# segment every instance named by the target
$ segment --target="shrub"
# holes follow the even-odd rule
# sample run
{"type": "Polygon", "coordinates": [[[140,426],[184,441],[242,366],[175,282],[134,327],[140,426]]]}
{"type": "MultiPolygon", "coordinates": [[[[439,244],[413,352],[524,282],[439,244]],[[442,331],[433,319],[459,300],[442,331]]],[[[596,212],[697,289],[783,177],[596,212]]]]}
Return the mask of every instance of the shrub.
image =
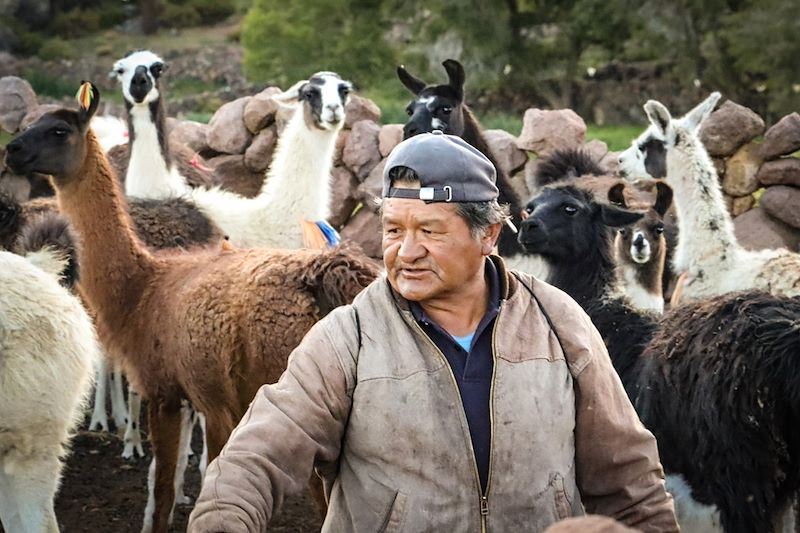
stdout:
{"type": "Polygon", "coordinates": [[[73,38],[93,33],[99,30],[101,26],[101,18],[99,10],[77,8],[66,12],[57,13],[50,24],[50,31],[62,38],[73,38]]]}
{"type": "Polygon", "coordinates": [[[44,41],[38,52],[38,56],[44,60],[67,59],[71,59],[75,57],[74,49],[64,40],[59,37],[54,37],[44,41]]]}

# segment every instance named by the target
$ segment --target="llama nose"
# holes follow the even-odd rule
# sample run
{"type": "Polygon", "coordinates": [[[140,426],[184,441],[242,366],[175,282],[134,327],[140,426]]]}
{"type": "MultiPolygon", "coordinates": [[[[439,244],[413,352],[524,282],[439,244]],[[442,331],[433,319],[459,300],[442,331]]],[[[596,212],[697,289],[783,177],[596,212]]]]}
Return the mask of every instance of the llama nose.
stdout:
{"type": "Polygon", "coordinates": [[[6,150],[8,154],[19,152],[22,148],[22,142],[18,139],[16,139],[12,141],[6,146],[6,150]]]}
{"type": "Polygon", "coordinates": [[[635,238],[632,244],[638,249],[640,249],[644,247],[645,243],[644,237],[640,232],[635,238]]]}
{"type": "Polygon", "coordinates": [[[404,140],[414,136],[422,132],[423,130],[413,123],[409,123],[404,126],[403,130],[404,136],[403,135],[404,140]]]}

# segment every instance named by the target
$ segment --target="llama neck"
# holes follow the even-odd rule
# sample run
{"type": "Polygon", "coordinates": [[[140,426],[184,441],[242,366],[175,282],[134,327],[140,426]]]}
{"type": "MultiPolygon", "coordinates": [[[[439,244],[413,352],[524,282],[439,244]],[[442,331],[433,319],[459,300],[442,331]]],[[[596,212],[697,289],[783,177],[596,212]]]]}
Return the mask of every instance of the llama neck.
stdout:
{"type": "Polygon", "coordinates": [[[664,255],[663,250],[658,257],[643,265],[634,264],[629,262],[622,263],[619,268],[621,282],[624,287],[625,298],[637,309],[648,310],[662,314],[664,305],[662,284],[664,255]]]}
{"type": "Polygon", "coordinates": [[[57,187],[57,197],[60,211],[66,215],[80,236],[84,245],[80,247],[81,283],[82,291],[96,310],[102,309],[104,314],[117,312],[115,316],[125,317],[127,313],[126,306],[139,297],[143,287],[135,282],[147,272],[152,264],[152,258],[134,236],[131,219],[124,207],[124,200],[117,181],[93,132],[89,130],[86,135],[86,156],[80,169],[74,175],[66,177],[66,185],[57,187]]]}
{"type": "Polygon", "coordinates": [[[309,128],[305,121],[303,108],[296,111],[283,132],[276,148],[266,180],[258,199],[267,201],[270,210],[280,212],[293,222],[298,222],[304,218],[314,221],[327,219],[330,212],[330,174],[337,135],[340,129],[324,130],[316,128],[309,128]]]}
{"type": "Polygon", "coordinates": [[[596,240],[600,245],[589,250],[587,255],[582,256],[577,260],[573,258],[559,259],[546,257],[549,269],[549,275],[547,282],[559,288],[567,293],[583,307],[592,302],[611,296],[616,297],[620,296],[615,263],[612,256],[610,247],[611,231],[607,230],[596,240]]]}
{"type": "Polygon", "coordinates": [[[669,150],[667,156],[668,180],[675,193],[675,203],[679,221],[680,231],[675,257],[675,264],[679,271],[689,271],[708,266],[718,267],[723,262],[736,260],[734,254],[739,249],[735,236],[732,221],[725,205],[717,173],[705,149],[695,136],[681,130],[678,134],[686,140],[669,150]]]}
{"type": "Polygon", "coordinates": [[[143,198],[169,198],[185,193],[186,184],[173,168],[165,131],[165,120],[162,99],[158,99],[148,104],[132,105],[127,101],[129,132],[129,162],[125,184],[125,195],[143,198]]]}
{"type": "MultiPolygon", "coordinates": [[[[463,114],[464,130],[462,136],[464,140],[484,154],[491,161],[497,172],[496,182],[499,192],[498,201],[501,205],[505,204],[509,206],[512,222],[517,229],[521,227],[521,219],[522,205],[508,178],[497,163],[482,132],[482,129],[477,119],[468,107],[463,105],[463,114]]],[[[497,244],[500,255],[509,256],[524,253],[522,248],[517,239],[517,234],[504,224],[497,244]]]]}

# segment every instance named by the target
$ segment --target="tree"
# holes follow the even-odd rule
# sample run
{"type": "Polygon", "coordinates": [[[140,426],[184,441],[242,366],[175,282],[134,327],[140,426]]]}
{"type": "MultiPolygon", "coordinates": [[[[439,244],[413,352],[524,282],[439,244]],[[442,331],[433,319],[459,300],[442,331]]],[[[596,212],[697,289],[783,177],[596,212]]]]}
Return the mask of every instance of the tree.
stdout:
{"type": "Polygon", "coordinates": [[[158,27],[158,0],[141,0],[140,4],[142,27],[143,33],[148,35],[156,32],[158,27]]]}
{"type": "Polygon", "coordinates": [[[256,0],[243,23],[244,66],[247,76],[256,81],[277,83],[285,87],[320,70],[331,70],[362,85],[391,74],[395,65],[394,54],[385,39],[380,0],[297,0],[290,2],[275,0],[256,0]]]}

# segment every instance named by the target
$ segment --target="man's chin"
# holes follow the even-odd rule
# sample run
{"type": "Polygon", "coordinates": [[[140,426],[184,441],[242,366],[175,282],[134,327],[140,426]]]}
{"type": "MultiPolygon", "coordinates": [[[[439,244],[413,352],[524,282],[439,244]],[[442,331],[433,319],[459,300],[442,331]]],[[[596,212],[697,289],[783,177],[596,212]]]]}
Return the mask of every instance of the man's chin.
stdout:
{"type": "Polygon", "coordinates": [[[435,292],[434,288],[428,283],[422,283],[416,280],[411,280],[397,279],[394,285],[395,290],[406,300],[418,302],[427,300],[432,297],[435,292]]]}

